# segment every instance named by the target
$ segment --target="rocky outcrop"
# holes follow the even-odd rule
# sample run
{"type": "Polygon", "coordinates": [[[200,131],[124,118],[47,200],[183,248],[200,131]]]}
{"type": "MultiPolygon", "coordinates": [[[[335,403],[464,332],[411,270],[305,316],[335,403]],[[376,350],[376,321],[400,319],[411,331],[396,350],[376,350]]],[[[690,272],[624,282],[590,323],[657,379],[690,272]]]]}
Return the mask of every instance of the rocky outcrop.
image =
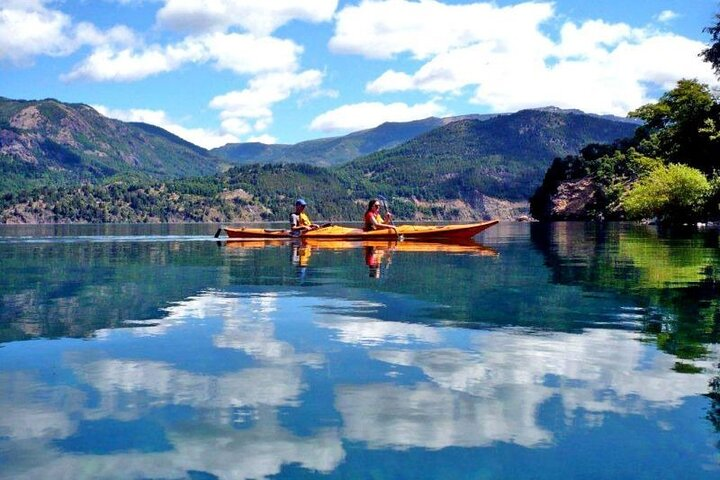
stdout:
{"type": "Polygon", "coordinates": [[[594,204],[596,196],[596,186],[590,177],[585,177],[577,180],[571,180],[560,183],[555,194],[550,196],[549,203],[547,207],[550,217],[557,220],[582,220],[587,219],[589,208],[594,204]]]}
{"type": "Polygon", "coordinates": [[[503,220],[514,220],[521,217],[527,217],[528,211],[528,203],[524,201],[511,201],[483,195],[478,195],[469,200],[457,199],[448,199],[432,201],[423,201],[416,198],[403,200],[412,202],[417,209],[414,220],[419,221],[439,221],[472,222],[480,220],[496,219],[503,220]]]}

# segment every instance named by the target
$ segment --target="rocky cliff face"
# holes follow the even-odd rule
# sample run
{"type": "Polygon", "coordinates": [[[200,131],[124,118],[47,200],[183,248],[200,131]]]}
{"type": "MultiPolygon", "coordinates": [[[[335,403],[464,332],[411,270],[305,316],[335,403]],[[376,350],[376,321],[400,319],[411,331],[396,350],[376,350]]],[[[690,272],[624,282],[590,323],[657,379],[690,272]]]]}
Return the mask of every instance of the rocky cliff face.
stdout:
{"type": "Polygon", "coordinates": [[[563,182],[559,185],[555,194],[550,196],[549,203],[546,207],[550,218],[558,220],[582,220],[587,219],[589,207],[592,206],[596,198],[596,189],[593,181],[588,177],[563,182]]]}
{"type": "MultiPolygon", "coordinates": [[[[580,220],[625,220],[625,212],[621,204],[622,191],[615,191],[612,199],[605,194],[594,178],[590,176],[579,178],[568,179],[558,182],[550,188],[545,184],[541,189],[541,193],[534,196],[531,200],[531,213],[536,219],[547,221],[580,220]]],[[[615,186],[628,190],[633,182],[627,182],[623,185],[619,184],[615,186]]]]}

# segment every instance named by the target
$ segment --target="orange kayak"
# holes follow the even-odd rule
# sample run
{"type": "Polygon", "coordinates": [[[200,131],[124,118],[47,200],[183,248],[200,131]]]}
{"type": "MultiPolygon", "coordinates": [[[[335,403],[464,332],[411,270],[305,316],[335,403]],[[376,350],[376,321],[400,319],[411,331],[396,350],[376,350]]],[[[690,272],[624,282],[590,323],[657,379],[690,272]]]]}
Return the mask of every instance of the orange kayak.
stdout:
{"type": "Polygon", "coordinates": [[[459,240],[471,238],[486,229],[498,223],[498,219],[480,223],[437,226],[415,225],[397,225],[397,232],[390,230],[363,231],[363,229],[332,225],[305,232],[301,236],[292,235],[289,229],[274,229],[221,227],[215,237],[224,231],[229,239],[286,239],[291,238],[314,239],[343,240],[395,240],[399,239],[412,240],[459,240]]]}

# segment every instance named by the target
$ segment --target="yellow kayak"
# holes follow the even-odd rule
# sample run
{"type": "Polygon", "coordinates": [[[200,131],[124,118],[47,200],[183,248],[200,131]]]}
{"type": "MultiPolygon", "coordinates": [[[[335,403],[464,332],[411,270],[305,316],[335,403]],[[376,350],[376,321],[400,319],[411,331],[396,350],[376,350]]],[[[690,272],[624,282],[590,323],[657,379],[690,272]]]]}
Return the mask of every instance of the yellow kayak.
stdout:
{"type": "Polygon", "coordinates": [[[221,227],[216,234],[216,238],[224,231],[229,239],[287,239],[291,238],[314,239],[343,240],[396,240],[400,239],[411,240],[456,240],[469,239],[486,229],[498,223],[498,219],[479,223],[469,224],[434,226],[420,225],[397,225],[396,231],[387,229],[370,231],[365,231],[361,229],[334,225],[325,226],[315,230],[307,231],[299,236],[295,235],[288,229],[269,229],[242,227],[237,228],[231,227],[221,227]]]}

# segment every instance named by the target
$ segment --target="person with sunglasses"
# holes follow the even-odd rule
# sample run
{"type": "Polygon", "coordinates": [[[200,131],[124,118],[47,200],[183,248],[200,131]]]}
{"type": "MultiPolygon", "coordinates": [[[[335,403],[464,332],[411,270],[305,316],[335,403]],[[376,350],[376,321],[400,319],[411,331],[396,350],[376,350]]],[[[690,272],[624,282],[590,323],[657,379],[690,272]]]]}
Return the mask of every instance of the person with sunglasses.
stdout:
{"type": "Polygon", "coordinates": [[[391,224],[392,218],[391,212],[387,212],[384,218],[380,213],[380,208],[381,204],[378,199],[374,199],[369,202],[369,204],[364,216],[364,231],[370,231],[384,229],[389,229],[394,230],[397,234],[397,230],[395,226],[391,224]]]}

